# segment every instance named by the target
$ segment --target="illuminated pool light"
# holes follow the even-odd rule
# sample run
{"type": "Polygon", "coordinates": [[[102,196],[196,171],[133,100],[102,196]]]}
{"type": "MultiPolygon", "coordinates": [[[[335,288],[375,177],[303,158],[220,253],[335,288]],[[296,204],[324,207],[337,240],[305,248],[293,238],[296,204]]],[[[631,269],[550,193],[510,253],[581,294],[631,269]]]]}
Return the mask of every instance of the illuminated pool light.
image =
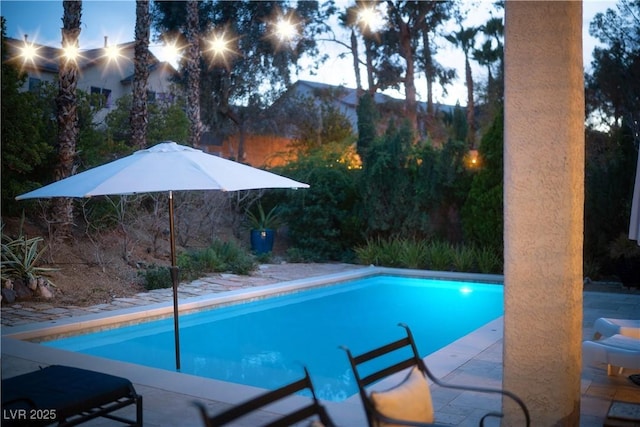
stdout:
{"type": "Polygon", "coordinates": [[[460,292],[464,295],[468,295],[472,293],[473,291],[470,287],[464,286],[463,285],[460,289],[460,292]]]}

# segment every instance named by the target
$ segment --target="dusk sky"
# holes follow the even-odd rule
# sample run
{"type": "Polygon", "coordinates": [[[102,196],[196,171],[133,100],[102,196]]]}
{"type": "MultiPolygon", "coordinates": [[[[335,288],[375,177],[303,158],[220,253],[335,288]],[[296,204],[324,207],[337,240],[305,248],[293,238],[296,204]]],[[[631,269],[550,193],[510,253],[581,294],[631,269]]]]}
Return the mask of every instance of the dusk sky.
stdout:
{"type": "MultiPolygon", "coordinates": [[[[63,9],[61,1],[1,0],[0,5],[0,13],[6,18],[7,36],[23,40],[25,33],[30,41],[50,46],[60,46],[63,9]]],[[[109,44],[125,43],[134,40],[135,14],[135,2],[131,0],[106,1],[102,0],[84,0],[82,12],[80,42],[81,49],[98,48],[104,46],[104,37],[108,36],[109,44]]],[[[307,74],[299,75],[300,79],[311,80],[336,85],[341,84],[350,87],[355,87],[353,71],[336,73],[335,69],[352,70],[351,59],[338,59],[337,55],[340,51],[335,43],[326,43],[325,48],[335,52],[335,56],[327,61],[317,77],[307,74]]],[[[445,65],[458,69],[459,78],[455,87],[449,88],[449,97],[441,97],[438,101],[453,104],[458,101],[465,106],[466,90],[462,79],[464,66],[462,53],[449,46],[443,45],[440,50],[437,59],[445,65]]],[[[591,53],[597,42],[588,35],[588,26],[594,15],[609,8],[615,9],[616,1],[584,0],[583,20],[584,60],[586,67],[591,61],[591,53]]],[[[471,14],[468,25],[479,25],[485,22],[488,16],[487,10],[491,9],[491,1],[469,0],[467,1],[483,12],[471,14]]],[[[163,55],[159,45],[151,48],[158,58],[163,55]]],[[[476,79],[482,76],[484,70],[478,68],[474,71],[476,79]]],[[[347,3],[340,0],[336,3],[347,3]]]]}

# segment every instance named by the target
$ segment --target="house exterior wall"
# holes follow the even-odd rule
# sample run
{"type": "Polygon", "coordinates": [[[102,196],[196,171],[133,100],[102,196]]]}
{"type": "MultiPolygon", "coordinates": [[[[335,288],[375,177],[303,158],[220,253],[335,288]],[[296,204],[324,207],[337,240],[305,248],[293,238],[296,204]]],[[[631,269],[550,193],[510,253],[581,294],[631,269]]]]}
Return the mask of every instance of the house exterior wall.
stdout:
{"type": "MultiPolygon", "coordinates": [[[[102,49],[94,49],[82,52],[79,60],[80,68],[77,89],[89,93],[109,91],[103,108],[97,111],[95,118],[97,124],[102,123],[107,114],[115,108],[117,100],[123,96],[130,94],[132,90],[131,86],[134,73],[134,48],[133,43],[124,43],[121,47],[117,60],[110,60],[106,57],[102,57],[102,49]]],[[[29,75],[21,89],[25,91],[31,90],[35,81],[53,83],[57,81],[57,57],[60,53],[59,49],[43,46],[38,49],[41,58],[33,61],[25,61],[22,69],[29,75]]],[[[169,94],[173,92],[173,86],[170,79],[176,72],[170,64],[158,62],[152,54],[152,59],[155,64],[150,67],[148,82],[149,91],[156,93],[156,98],[167,99],[169,94]]],[[[19,55],[21,41],[12,39],[8,46],[18,67],[23,65],[19,55]]]]}
{"type": "Polygon", "coordinates": [[[281,166],[290,161],[295,159],[295,155],[290,152],[291,139],[283,137],[264,135],[245,135],[244,148],[245,154],[242,160],[236,158],[238,152],[239,140],[239,135],[233,135],[223,141],[221,145],[205,145],[200,148],[209,153],[217,155],[228,159],[232,159],[246,163],[254,167],[272,167],[281,166]]]}

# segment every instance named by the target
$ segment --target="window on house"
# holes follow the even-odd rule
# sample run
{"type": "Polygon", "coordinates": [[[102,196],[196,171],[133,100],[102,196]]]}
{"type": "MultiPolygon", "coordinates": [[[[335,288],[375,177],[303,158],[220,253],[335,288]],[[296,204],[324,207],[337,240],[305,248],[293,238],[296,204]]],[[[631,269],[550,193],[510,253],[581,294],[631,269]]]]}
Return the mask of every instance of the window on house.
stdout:
{"type": "Polygon", "coordinates": [[[161,93],[157,93],[156,98],[158,102],[167,103],[173,103],[173,96],[171,93],[163,92],[159,92],[161,93]]]}
{"type": "Polygon", "coordinates": [[[40,90],[42,83],[41,79],[30,77],[28,81],[28,90],[31,92],[36,92],[40,90]]]}
{"type": "Polygon", "coordinates": [[[92,86],[90,90],[92,97],[92,106],[99,108],[111,108],[111,90],[103,88],[97,87],[92,86]]]}

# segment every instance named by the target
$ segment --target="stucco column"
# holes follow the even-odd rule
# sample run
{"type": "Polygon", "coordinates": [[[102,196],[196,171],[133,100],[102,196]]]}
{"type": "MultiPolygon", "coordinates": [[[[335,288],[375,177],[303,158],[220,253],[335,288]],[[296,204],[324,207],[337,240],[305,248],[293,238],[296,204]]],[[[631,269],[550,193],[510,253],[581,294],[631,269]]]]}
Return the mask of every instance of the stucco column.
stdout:
{"type": "MultiPolygon", "coordinates": [[[[582,308],[584,155],[584,95],[582,49],[582,3],[578,1],[507,1],[505,19],[505,70],[504,219],[505,266],[504,387],[522,396],[532,412],[532,426],[575,426],[579,424],[581,356],[582,308]]],[[[515,408],[504,400],[506,416],[502,424],[507,426],[520,425],[515,408]]]]}

